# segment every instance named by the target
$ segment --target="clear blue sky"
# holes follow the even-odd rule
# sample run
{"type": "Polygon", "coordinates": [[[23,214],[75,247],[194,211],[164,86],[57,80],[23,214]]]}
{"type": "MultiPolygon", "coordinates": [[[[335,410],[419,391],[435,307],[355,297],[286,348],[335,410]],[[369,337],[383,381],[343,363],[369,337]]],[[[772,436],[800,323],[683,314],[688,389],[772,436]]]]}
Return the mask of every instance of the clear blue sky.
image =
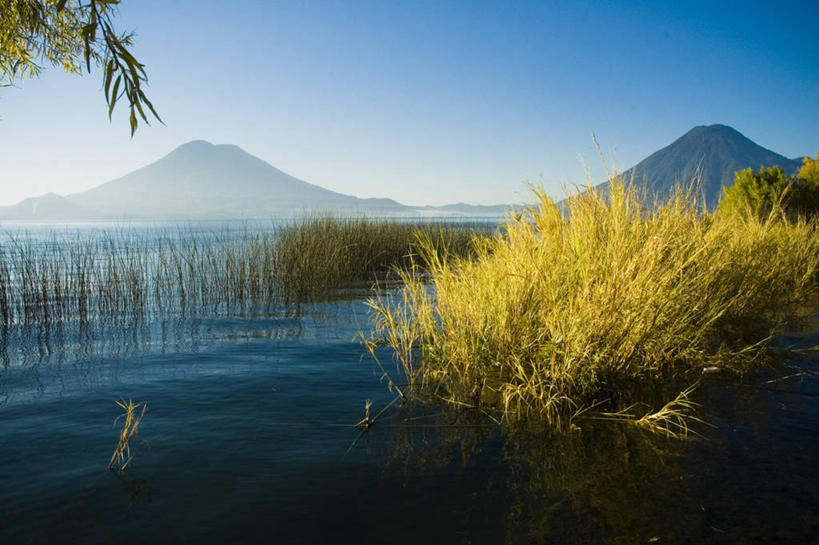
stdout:
{"type": "Polygon", "coordinates": [[[528,197],[524,181],[541,183],[556,196],[565,184],[585,183],[582,155],[597,182],[604,176],[592,140],[593,132],[623,170],[698,124],[728,123],[759,144],[790,157],[819,152],[819,2],[454,2],[188,1],[124,0],[117,26],[137,31],[136,54],[150,72],[149,96],[168,125],[142,126],[131,140],[123,111],[109,124],[98,71],[78,78],[53,69],[17,88],[0,89],[0,205],[49,191],[65,194],[86,189],[145,165],[190,139],[236,144],[298,178],[341,192],[364,197],[390,197],[408,204],[520,202],[528,197]]]}

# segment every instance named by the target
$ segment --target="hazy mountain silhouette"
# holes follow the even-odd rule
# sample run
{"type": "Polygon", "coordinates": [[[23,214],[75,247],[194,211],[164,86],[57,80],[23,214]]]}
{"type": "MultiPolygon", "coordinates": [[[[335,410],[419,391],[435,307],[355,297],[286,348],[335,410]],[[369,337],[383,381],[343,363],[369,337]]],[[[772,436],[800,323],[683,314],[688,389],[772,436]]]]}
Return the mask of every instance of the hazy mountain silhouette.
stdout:
{"type": "Polygon", "coordinates": [[[28,198],[15,205],[0,207],[0,218],[5,219],[40,220],[59,220],[86,219],[96,217],[97,213],[77,204],[66,198],[52,193],[48,193],[39,197],[28,198]]]}
{"type": "Polygon", "coordinates": [[[410,209],[390,199],[362,199],[334,192],[292,177],[234,145],[215,145],[199,140],[184,144],[154,163],[87,191],[67,196],[72,202],[110,217],[171,218],[261,218],[279,216],[289,216],[309,211],[330,210],[346,213],[380,213],[388,215],[406,213],[410,209]]]}
{"type": "MultiPolygon", "coordinates": [[[[696,126],[666,147],[652,154],[621,175],[627,180],[633,179],[638,186],[646,190],[648,195],[667,196],[672,189],[679,185],[687,187],[696,175],[700,176],[700,187],[709,208],[713,209],[719,201],[723,187],[734,184],[735,172],[747,168],[758,169],[763,166],[781,166],[789,176],[796,172],[802,164],[800,159],[790,159],[760,146],[729,126],[716,124],[708,126],[696,126]]],[[[605,189],[609,183],[605,182],[598,187],[605,189]]]]}

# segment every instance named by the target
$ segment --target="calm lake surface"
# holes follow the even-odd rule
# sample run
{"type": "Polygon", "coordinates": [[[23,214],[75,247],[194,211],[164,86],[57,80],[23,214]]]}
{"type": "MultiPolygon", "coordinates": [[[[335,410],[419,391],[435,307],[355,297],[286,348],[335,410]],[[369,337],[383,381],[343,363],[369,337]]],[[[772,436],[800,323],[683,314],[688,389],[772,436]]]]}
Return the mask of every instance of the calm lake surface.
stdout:
{"type": "MultiPolygon", "coordinates": [[[[705,375],[693,399],[703,404],[699,416],[715,427],[697,427],[703,438],[680,443],[611,422],[580,422],[581,430],[557,437],[544,433],[502,430],[474,416],[433,407],[405,406],[389,410],[363,438],[352,426],[363,417],[365,400],[372,400],[372,413],[393,401],[377,367],[354,337],[369,328],[365,290],[352,290],[336,301],[306,305],[298,315],[281,308],[184,312],[59,328],[17,327],[3,351],[0,374],[0,544],[109,543],[556,543],[819,543],[819,371],[817,352],[803,351],[779,362],[789,365],[744,377],[705,375]],[[147,402],[148,409],[133,445],[133,460],[124,476],[106,470],[121,427],[119,398],[147,402]]],[[[775,339],[777,348],[819,345],[819,315],[812,322],[775,339]]]]}

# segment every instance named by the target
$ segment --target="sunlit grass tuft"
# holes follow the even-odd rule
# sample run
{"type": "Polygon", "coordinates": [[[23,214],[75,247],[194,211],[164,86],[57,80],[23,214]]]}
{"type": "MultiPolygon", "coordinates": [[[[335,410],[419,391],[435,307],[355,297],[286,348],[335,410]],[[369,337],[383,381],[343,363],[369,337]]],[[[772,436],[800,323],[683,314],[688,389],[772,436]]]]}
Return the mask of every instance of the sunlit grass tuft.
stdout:
{"type": "MultiPolygon", "coordinates": [[[[431,290],[410,270],[403,274],[404,287],[394,299],[383,294],[370,300],[376,328],[368,343],[374,355],[376,346],[386,343],[391,347],[409,384],[458,404],[489,407],[511,420],[535,418],[562,428],[575,415],[627,384],[636,384],[714,366],[741,372],[763,360],[769,338],[814,291],[819,262],[819,241],[815,223],[775,216],[768,219],[719,217],[702,211],[692,192],[679,192],[664,202],[646,208],[632,186],[614,178],[606,196],[593,189],[569,198],[567,215],[541,190],[534,190],[539,205],[506,221],[503,233],[478,241],[475,259],[440,259],[430,240],[421,235],[418,248],[430,276],[431,290]]],[[[694,408],[685,391],[660,412],[640,418],[641,426],[672,435],[685,435],[685,416],[694,408]]],[[[612,400],[610,410],[619,409],[612,400]]]]}

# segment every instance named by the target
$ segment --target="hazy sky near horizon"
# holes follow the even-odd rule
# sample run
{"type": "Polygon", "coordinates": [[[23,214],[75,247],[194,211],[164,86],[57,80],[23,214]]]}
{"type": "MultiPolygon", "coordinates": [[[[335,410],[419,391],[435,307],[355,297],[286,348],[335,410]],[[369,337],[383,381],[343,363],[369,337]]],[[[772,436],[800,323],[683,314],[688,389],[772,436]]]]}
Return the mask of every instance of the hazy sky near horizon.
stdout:
{"type": "Polygon", "coordinates": [[[819,148],[819,47],[815,33],[819,12],[818,2],[490,2],[420,1],[290,2],[237,0],[233,2],[125,0],[116,21],[119,29],[137,31],[135,56],[146,65],[150,81],[148,95],[167,124],[142,125],[131,140],[123,107],[109,124],[98,69],[79,77],[48,68],[42,77],[0,92],[0,206],[48,192],[67,194],[96,186],[147,164],[193,138],[237,145],[296,177],[338,192],[364,197],[389,197],[406,204],[509,203],[528,199],[525,182],[542,183],[553,196],[562,194],[562,186],[585,183],[583,157],[596,183],[605,177],[591,137],[595,133],[604,151],[623,170],[700,124],[729,124],[759,144],[787,156],[815,155],[819,148]]]}

